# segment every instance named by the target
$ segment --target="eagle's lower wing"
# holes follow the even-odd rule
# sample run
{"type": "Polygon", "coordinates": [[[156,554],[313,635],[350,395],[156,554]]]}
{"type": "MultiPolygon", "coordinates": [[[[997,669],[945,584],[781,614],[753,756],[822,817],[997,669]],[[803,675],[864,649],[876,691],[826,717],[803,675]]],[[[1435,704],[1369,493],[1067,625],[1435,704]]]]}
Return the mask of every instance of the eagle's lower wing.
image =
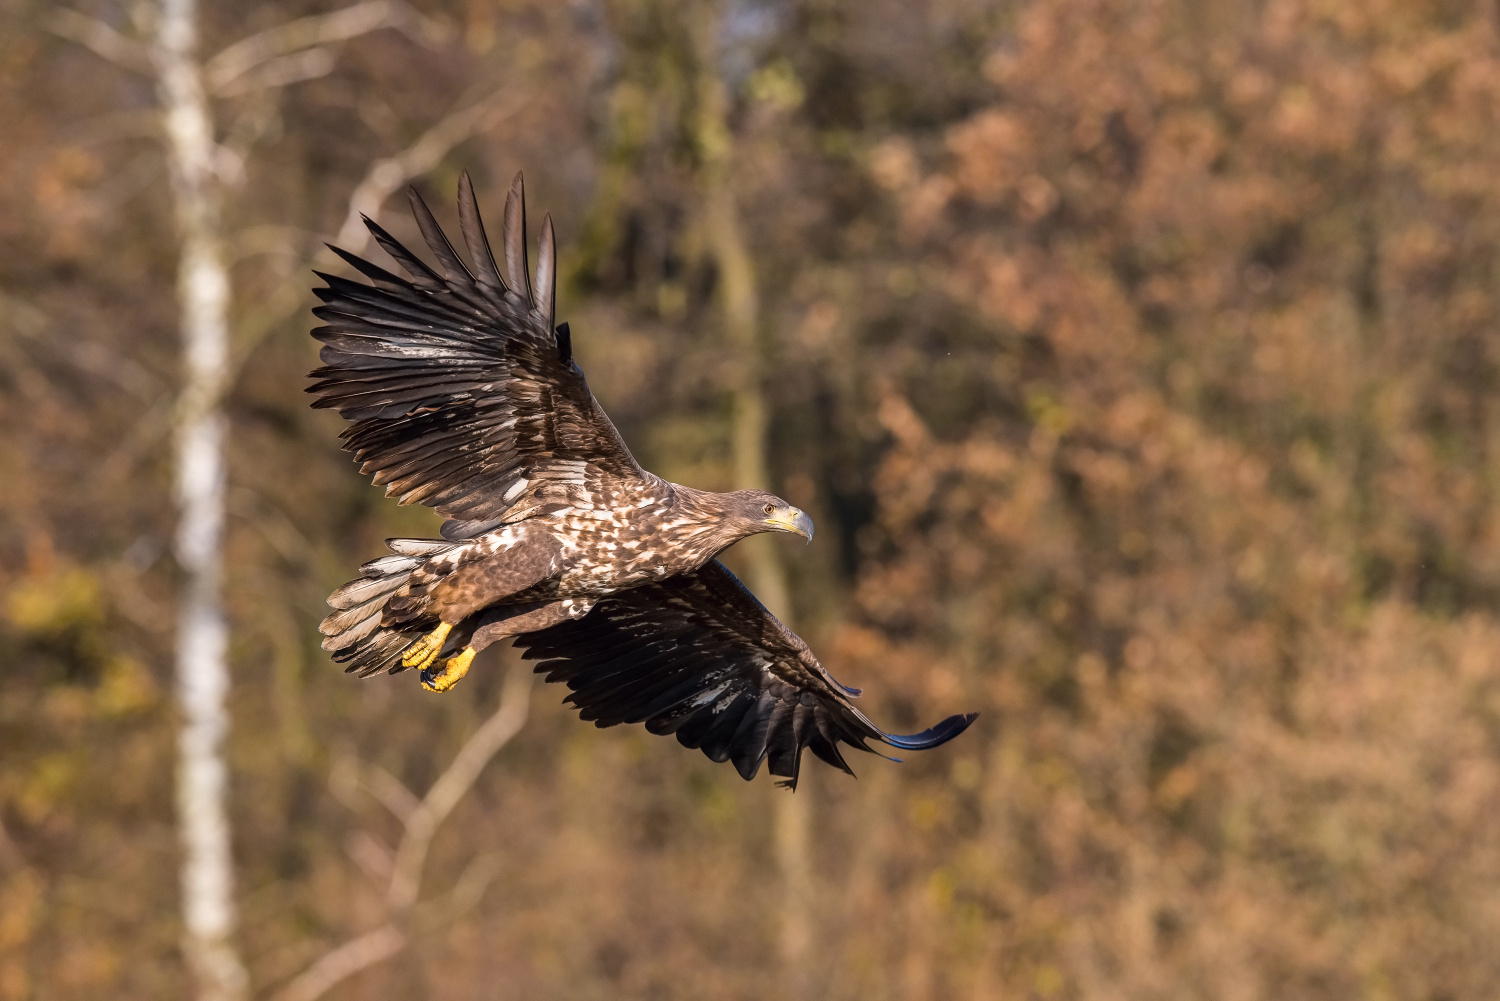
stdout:
{"type": "Polygon", "coordinates": [[[508,284],[501,276],[485,235],[467,174],[459,188],[460,223],[475,271],[464,265],[421,199],[411,191],[412,210],[443,274],[434,271],[372,221],[365,220],[376,240],[410,275],[406,280],[333,247],[372,284],[321,274],[328,287],[314,290],[324,303],[313,311],[327,324],[312,331],[322,343],[322,367],[312,373],[316,408],[336,408],[352,425],[342,435],[367,474],[403,503],[421,502],[459,523],[444,529],[460,537],[554,496],[561,502],[591,474],[635,479],[642,471],[590,391],[572,356],[567,326],[553,328],[556,255],[550,216],[544,220],[534,294],[527,273],[523,181],[518,174],[507,199],[503,239],[508,284]]]}
{"type": "Polygon", "coordinates": [[[767,758],[770,772],[795,785],[803,747],[845,772],[850,771],[837,745],[842,742],[869,752],[868,739],[903,749],[926,749],[943,743],[965,730],[976,714],[954,715],[921,734],[902,736],[883,732],[851,704],[848,697],[859,693],[836,682],[801,640],[770,613],[722,564],[714,560],[698,571],[602,598],[587,617],[517,637],[516,643],[551,681],[566,681],[582,718],[603,726],[642,722],[652,734],[675,734],[684,746],[700,748],[714,761],[732,760],[742,776],[750,780],[767,758]]]}

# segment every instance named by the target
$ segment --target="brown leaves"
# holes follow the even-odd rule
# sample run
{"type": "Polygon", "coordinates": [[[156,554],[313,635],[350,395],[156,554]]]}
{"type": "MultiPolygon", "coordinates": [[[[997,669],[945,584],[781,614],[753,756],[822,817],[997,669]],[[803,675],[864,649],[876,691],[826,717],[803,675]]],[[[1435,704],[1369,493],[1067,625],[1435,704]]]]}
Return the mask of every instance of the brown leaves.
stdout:
{"type": "MultiPolygon", "coordinates": [[[[952,179],[954,193],[923,247],[951,262],[946,291],[992,325],[996,351],[1027,344],[1022,416],[999,421],[1004,463],[972,461],[994,447],[995,420],[928,432],[892,390],[877,411],[894,440],[879,472],[879,525],[892,553],[865,566],[858,599],[899,662],[957,658],[965,681],[1001,707],[982,843],[1005,861],[972,874],[997,897],[1026,904],[992,926],[1019,986],[1089,996],[1105,988],[1132,996],[1190,983],[1214,996],[1338,996],[1341,984],[1442,982],[1457,994],[1497,975],[1468,934],[1491,925],[1464,884],[1499,865],[1488,791],[1499,776],[1481,742],[1500,672],[1485,650],[1497,573],[1488,460],[1494,373],[1486,336],[1500,236],[1487,220],[1500,206],[1473,174],[1497,154],[1493,30],[1475,22],[1451,28],[1409,11],[1395,23],[1350,9],[1273,5],[1262,22],[1230,30],[1172,22],[1166,5],[1059,2],[1031,5],[986,69],[1003,94],[947,131],[947,159],[927,168],[952,179]],[[1416,889],[1435,879],[1455,912],[1416,889]]],[[[878,176],[907,213],[920,187],[901,144],[889,140],[878,176]]],[[[867,634],[861,658],[880,660],[867,634]]]]}
{"type": "MultiPolygon", "coordinates": [[[[1495,730],[1500,714],[1497,283],[1500,267],[1500,68],[1487,7],[1383,0],[1031,0],[1019,5],[806,3],[754,45],[734,115],[734,179],[761,285],[776,490],[817,505],[818,542],[795,556],[797,610],[819,655],[883,719],[911,722],[972,707],[985,713],[958,742],[900,766],[860,760],[858,784],[810,781],[816,997],[1217,998],[1492,997],[1500,986],[1495,730]]],[[[139,610],[172,593],[168,558],[126,573],[164,495],[141,410],[109,384],[114,362],[84,378],[63,348],[98,344],[169,376],[171,254],[152,161],[138,146],[68,129],[118,106],[89,76],[34,45],[0,95],[19,140],[3,154],[7,294],[45,308],[53,323],[0,346],[0,411],[5,417],[6,636],[25,651],[1,698],[0,805],[14,854],[0,853],[0,997],[179,993],[172,910],[168,728],[160,717],[165,620],[139,610]],[[55,568],[20,571],[33,524],[58,538],[55,568]],[[136,437],[123,472],[102,485],[83,473],[136,437]],[[80,652],[56,637],[111,641],[129,660],[80,652]],[[83,682],[59,680],[65,664],[93,666],[83,682]]],[[[494,64],[351,44],[330,76],[286,93],[269,133],[286,139],[250,156],[234,225],[327,232],[367,170],[518,65],[548,98],[436,168],[431,191],[471,168],[480,197],[524,166],[560,213],[561,307],[596,392],[656,469],[702,487],[727,483],[724,351],[692,178],[693,56],[676,37],[679,8],[615,3],[586,31],[562,6],[533,5],[523,20],[435,3],[432,16],[493,19],[494,64]]],[[[373,996],[464,996],[503,982],[523,996],[783,996],[773,946],[784,896],[769,871],[768,794],[644,736],[582,728],[543,699],[533,731],[507,751],[433,848],[432,877],[447,886],[480,851],[498,854],[498,889],[473,915],[350,990],[373,996]]],[[[391,523],[302,415],[300,333],[287,327],[255,349],[235,398],[233,479],[263,497],[232,518],[237,674],[235,792],[247,946],[259,987],[275,988],[379,907],[343,847],[352,821],[326,799],[328,741],[343,741],[415,786],[433,778],[473,726],[474,702],[414,703],[402,685],[347,686],[308,641],[325,588],[390,534],[432,534],[434,526],[391,523]]],[[[280,274],[248,251],[235,273],[245,290],[279,289],[280,274]]],[[[395,823],[371,807],[359,825],[395,837],[395,823]]],[[[233,137],[262,127],[249,103],[233,137]]]]}

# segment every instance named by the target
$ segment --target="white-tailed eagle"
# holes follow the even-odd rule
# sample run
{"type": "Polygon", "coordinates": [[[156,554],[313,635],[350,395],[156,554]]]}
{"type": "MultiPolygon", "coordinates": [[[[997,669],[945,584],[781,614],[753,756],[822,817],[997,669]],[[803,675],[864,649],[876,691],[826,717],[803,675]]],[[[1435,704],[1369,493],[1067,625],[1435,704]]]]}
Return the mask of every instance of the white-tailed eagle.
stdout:
{"type": "Polygon", "coordinates": [[[582,717],[601,726],[639,722],[753,778],[762,762],[795,788],[802,748],[848,772],[839,743],[870,751],[869,740],[905,750],[936,747],[965,730],[975,714],[956,715],[912,737],[887,734],[849,701],[859,693],[836,682],[801,640],[765,609],[715,557],[743,537],[772,530],[813,537],[813,521],[803,512],[765,491],[707,492],[668,482],[640,467],[590,391],[572,355],[568,324],[554,326],[556,250],[550,216],[544,219],[534,286],[529,275],[522,178],[517,175],[504,208],[503,242],[506,281],[490,248],[467,174],[459,184],[458,217],[472,267],[460,258],[415,190],[410,193],[412,212],[439,267],[432,269],[367,218],[373,237],[407,274],[404,279],[354,255],[333,249],[369,283],[319,273],[321,367],[312,373],[315,407],[336,409],[350,424],[342,436],[364,471],[402,503],[424,503],[446,518],[439,539],[389,539],[392,554],[373,561],[328,599],[333,611],[322,623],[323,647],[359,675],[415,668],[425,688],[444,692],[465,675],[477,650],[509,637],[550,681],[566,682],[582,717]]]}

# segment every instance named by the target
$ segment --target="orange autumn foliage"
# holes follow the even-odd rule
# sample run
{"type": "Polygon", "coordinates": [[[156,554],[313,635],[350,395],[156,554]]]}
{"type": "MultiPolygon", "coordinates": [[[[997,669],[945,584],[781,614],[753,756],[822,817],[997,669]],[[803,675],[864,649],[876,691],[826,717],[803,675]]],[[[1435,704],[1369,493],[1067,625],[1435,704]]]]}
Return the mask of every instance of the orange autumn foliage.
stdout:
{"type": "MultiPolygon", "coordinates": [[[[811,777],[814,994],[838,998],[1486,999],[1500,990],[1500,621],[1500,184],[1500,17],[1492,5],[1382,0],[1025,0],[1021,2],[800,0],[721,7],[722,74],[733,95],[734,177],[766,316],[775,487],[818,518],[818,543],[788,555],[800,626],[831,669],[892,725],[974,708],[984,715],[958,742],[900,765],[856,760],[860,778],[811,777]]],[[[11,658],[0,716],[0,999],[181,994],[170,817],[168,394],[173,382],[170,213],[127,74],[43,30],[43,3],[21,3],[0,58],[0,419],[26,433],[0,436],[0,636],[11,658]]],[[[558,303],[596,392],[650,467],[705,487],[727,483],[730,373],[700,209],[687,0],[612,0],[597,7],[507,2],[421,5],[459,32],[446,51],[383,35],[351,43],[327,78],[223,103],[226,137],[248,150],[235,204],[237,309],[247,325],[284,284],[311,285],[304,266],[371,162],[401,148],[467,93],[499,79],[529,96],[526,109],[455,152],[423,183],[435,204],[467,166],[489,207],[517,167],[558,222],[571,282],[558,303]]],[[[379,804],[349,792],[349,762],[375,763],[416,789],[431,781],[497,698],[501,657],[440,700],[401,677],[354,683],[316,650],[322,596],[388,535],[433,533],[436,523],[364,486],[300,391],[313,352],[299,312],[247,342],[232,397],[233,786],[245,956],[260,995],[365,925],[395,829],[379,804]]],[[[772,790],[635,729],[581,726],[551,689],[442,834],[429,864],[434,896],[483,856],[498,875],[475,907],[330,997],[741,998],[779,996],[772,790]]],[[[228,4],[209,33],[219,41],[316,8],[228,4]]]]}

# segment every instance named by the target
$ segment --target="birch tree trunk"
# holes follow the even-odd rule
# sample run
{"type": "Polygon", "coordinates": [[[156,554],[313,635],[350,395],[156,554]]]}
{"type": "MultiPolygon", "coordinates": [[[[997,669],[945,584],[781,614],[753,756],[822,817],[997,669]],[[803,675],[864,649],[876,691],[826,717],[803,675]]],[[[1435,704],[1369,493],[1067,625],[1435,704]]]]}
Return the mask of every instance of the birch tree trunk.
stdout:
{"type": "Polygon", "coordinates": [[[229,286],[220,237],[220,193],[214,169],[216,146],[197,48],[196,0],[162,0],[155,55],[181,252],[177,279],[184,369],[176,423],[175,487],[179,518],[174,549],[183,576],[177,621],[176,688],[181,714],[177,784],[177,805],[182,852],[181,885],[184,925],[184,949],[201,1001],[238,1001],[248,995],[248,977],[231,940],[236,925],[224,750],[228,727],[227,624],[221,598],[225,422],[220,406],[228,357],[227,313],[229,286]]]}
{"type": "MultiPolygon", "coordinates": [[[[732,456],[735,488],[771,489],[767,448],[769,413],[764,390],[766,361],[754,262],[743,229],[728,167],[733,161],[733,137],[727,126],[727,93],[718,69],[715,39],[718,20],[710,4],[696,26],[699,72],[698,146],[704,163],[702,174],[703,221],[709,250],[717,268],[719,302],[725,333],[738,358],[733,396],[732,456]]],[[[809,859],[809,787],[799,781],[799,793],[775,796],[775,849],[783,884],[779,949],[783,975],[782,996],[794,1000],[810,996],[811,870],[809,859]]],[[[750,566],[749,585],[763,604],[789,626],[793,627],[786,571],[773,537],[764,536],[743,541],[750,566]]]]}

